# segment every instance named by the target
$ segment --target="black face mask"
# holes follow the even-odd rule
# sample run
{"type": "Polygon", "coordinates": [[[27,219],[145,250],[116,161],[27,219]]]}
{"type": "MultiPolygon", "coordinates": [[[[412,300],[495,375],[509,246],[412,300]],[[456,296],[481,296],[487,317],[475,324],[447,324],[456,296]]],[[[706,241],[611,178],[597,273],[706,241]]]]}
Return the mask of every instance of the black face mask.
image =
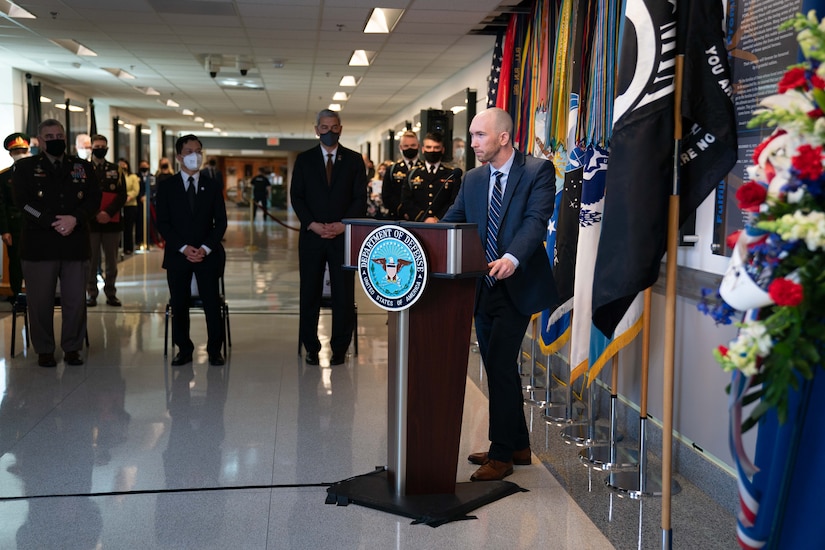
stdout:
{"type": "Polygon", "coordinates": [[[339,139],[340,134],[332,131],[328,132],[320,135],[320,140],[326,147],[331,147],[337,144],[339,139]]]}
{"type": "Polygon", "coordinates": [[[443,151],[425,151],[424,156],[426,161],[431,164],[435,164],[440,162],[443,156],[443,151]]]}
{"type": "Polygon", "coordinates": [[[108,151],[108,148],[95,148],[97,149],[92,149],[92,154],[98,159],[104,159],[108,151]]]}
{"type": "Polygon", "coordinates": [[[139,167],[139,172],[144,175],[149,173],[149,168],[145,167],[141,167],[140,169],[139,167]]]}
{"type": "Polygon", "coordinates": [[[59,157],[63,155],[66,149],[66,144],[65,140],[59,139],[54,140],[45,140],[45,151],[50,155],[54,157],[59,157]]]}
{"type": "Polygon", "coordinates": [[[419,149],[417,148],[410,148],[402,150],[402,154],[406,159],[411,160],[415,159],[418,155],[419,149]]]}

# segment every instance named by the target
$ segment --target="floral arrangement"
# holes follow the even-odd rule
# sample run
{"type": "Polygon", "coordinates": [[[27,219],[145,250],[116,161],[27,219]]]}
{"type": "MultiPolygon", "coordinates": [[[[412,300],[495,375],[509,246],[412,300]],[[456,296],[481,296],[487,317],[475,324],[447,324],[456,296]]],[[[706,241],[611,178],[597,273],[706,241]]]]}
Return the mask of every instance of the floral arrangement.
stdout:
{"type": "MultiPolygon", "coordinates": [[[[768,409],[775,408],[781,423],[787,418],[789,390],[798,388],[801,378],[811,379],[822,364],[825,340],[825,174],[823,170],[825,130],[825,21],[820,23],[812,10],[807,16],[799,14],[782,25],[780,29],[794,29],[806,61],[790,67],[779,82],[778,93],[763,99],[749,126],[777,127],[775,131],[758,146],[753,155],[753,165],[747,169],[748,180],[735,193],[740,207],[750,218],[744,230],[728,237],[727,245],[742,253],[740,274],[745,274],[762,292],[764,301],[747,308],[736,338],[727,346],[719,346],[713,355],[726,371],[738,371],[750,378],[743,404],[759,401],[742,425],[742,432],[751,428],[768,409]]],[[[714,317],[717,323],[730,323],[734,310],[713,291],[706,291],[698,309],[714,317]]]]}

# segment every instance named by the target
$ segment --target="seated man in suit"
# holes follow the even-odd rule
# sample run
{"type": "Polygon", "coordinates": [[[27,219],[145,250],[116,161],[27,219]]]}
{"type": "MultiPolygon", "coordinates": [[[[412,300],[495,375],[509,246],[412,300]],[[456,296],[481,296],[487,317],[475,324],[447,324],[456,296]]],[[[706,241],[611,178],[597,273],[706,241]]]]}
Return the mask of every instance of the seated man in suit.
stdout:
{"type": "Polygon", "coordinates": [[[224,330],[220,309],[219,280],[223,273],[225,262],[225,254],[221,241],[228,225],[222,187],[199,170],[203,161],[202,144],[196,136],[191,134],[180,137],[176,143],[176,157],[182,167],[180,172],[158,183],[156,211],[158,229],[166,242],[163,261],[167,274],[172,314],[172,338],[179,351],[170,363],[175,367],[191,362],[194,346],[190,338],[189,302],[191,295],[191,282],[194,275],[203,304],[207,327],[207,351],[210,365],[219,366],[225,364],[221,352],[224,330]]]}

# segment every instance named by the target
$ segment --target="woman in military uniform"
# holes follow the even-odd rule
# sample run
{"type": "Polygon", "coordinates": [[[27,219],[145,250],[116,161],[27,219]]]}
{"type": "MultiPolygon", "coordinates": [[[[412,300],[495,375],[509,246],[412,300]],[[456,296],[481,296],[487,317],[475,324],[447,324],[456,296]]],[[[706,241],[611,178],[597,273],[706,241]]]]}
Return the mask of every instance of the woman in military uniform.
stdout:
{"type": "Polygon", "coordinates": [[[86,333],[85,291],[90,253],[89,222],[100,206],[101,192],[91,164],[83,159],[65,154],[66,138],[63,125],[55,119],[47,119],[38,126],[38,139],[42,152],[35,156],[19,160],[16,164],[12,181],[16,203],[23,214],[21,241],[22,268],[26,282],[31,339],[38,356],[38,364],[43,367],[56,367],[54,330],[53,323],[55,290],[59,280],[62,312],[61,348],[64,352],[64,361],[71,366],[84,364],[80,352],[86,333]]]}

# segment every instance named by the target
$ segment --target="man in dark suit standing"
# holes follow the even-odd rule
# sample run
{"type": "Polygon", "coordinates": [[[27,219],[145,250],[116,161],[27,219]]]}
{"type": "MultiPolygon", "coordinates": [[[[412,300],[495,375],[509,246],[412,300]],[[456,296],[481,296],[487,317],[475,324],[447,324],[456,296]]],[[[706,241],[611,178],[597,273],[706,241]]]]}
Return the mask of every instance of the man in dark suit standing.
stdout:
{"type": "Polygon", "coordinates": [[[529,436],[523,410],[523,397],[517,364],[522,340],[532,314],[552,306],[558,300],[550,263],[543,244],[549,219],[553,212],[555,191],[553,166],[550,162],[527,156],[514,149],[512,142],[513,121],[506,111],[494,108],[479,113],[470,124],[471,145],[478,159],[486,164],[469,171],[466,175],[455,203],[440,221],[476,223],[490,271],[478,284],[475,307],[475,327],[489,388],[489,451],[470,454],[469,461],[481,466],[471,477],[471,481],[500,480],[512,473],[514,464],[531,464],[529,436]]]}
{"type": "Polygon", "coordinates": [[[217,159],[213,157],[209,159],[206,167],[201,170],[201,173],[207,176],[218,184],[219,188],[224,192],[225,181],[222,173],[219,169],[217,159]]]}
{"type": "Polygon", "coordinates": [[[176,143],[176,156],[182,168],[180,172],[158,184],[156,209],[158,229],[165,241],[163,266],[167,271],[167,279],[170,292],[173,343],[178,346],[179,351],[170,363],[175,367],[191,362],[194,346],[190,338],[189,304],[193,273],[197,283],[198,293],[203,302],[208,334],[207,349],[210,365],[219,366],[225,364],[221,351],[224,327],[221,317],[219,297],[219,279],[224,274],[225,254],[221,241],[227,228],[226,210],[221,186],[199,170],[203,161],[202,145],[196,135],[181,136],[176,143]]]}
{"type": "Polygon", "coordinates": [[[318,113],[315,129],[320,138],[320,144],[298,155],[294,165],[290,192],[293,207],[301,223],[299,242],[300,302],[299,339],[306,350],[306,364],[318,365],[321,345],[317,332],[323,290],[325,266],[328,266],[332,301],[331,365],[343,364],[352,337],[354,318],[354,273],[343,270],[344,254],[344,225],[340,222],[344,218],[364,217],[366,209],[367,189],[366,169],[361,155],[338,144],[342,126],[337,112],[325,109],[318,113]]]}

